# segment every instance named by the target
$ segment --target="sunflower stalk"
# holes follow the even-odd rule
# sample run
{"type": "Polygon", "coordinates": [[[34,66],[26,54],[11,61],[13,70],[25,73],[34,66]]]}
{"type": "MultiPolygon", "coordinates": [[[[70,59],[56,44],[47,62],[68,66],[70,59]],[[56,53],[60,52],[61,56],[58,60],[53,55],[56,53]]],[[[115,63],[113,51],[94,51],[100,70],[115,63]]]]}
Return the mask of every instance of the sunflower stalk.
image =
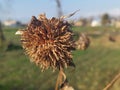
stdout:
{"type": "Polygon", "coordinates": [[[55,90],[59,90],[59,86],[61,86],[63,82],[64,83],[66,79],[66,76],[63,70],[64,69],[60,67],[59,73],[58,76],[56,83],[55,90]]]}

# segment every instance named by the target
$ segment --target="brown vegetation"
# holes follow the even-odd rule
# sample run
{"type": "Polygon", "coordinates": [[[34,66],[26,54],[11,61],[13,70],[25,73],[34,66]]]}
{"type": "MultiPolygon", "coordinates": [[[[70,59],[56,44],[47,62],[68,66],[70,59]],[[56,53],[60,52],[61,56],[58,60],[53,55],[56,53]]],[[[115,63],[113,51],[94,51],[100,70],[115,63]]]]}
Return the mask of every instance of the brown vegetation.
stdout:
{"type": "MultiPolygon", "coordinates": [[[[66,76],[64,73],[63,68],[67,67],[68,66],[75,66],[73,62],[72,57],[71,50],[74,50],[75,48],[74,42],[72,38],[73,34],[71,30],[71,25],[66,21],[62,18],[66,18],[64,17],[58,18],[52,17],[54,18],[48,19],[46,18],[45,14],[41,14],[38,18],[37,20],[37,18],[33,16],[31,21],[26,29],[22,30],[21,30],[15,34],[21,34],[21,39],[22,45],[25,50],[26,54],[30,57],[30,60],[38,65],[43,70],[47,69],[50,67],[52,67],[54,69],[52,70],[59,69],[60,72],[59,73],[56,85],[55,90],[58,90],[58,85],[60,85],[61,86],[64,81],[65,83],[66,77],[66,76]]],[[[75,12],[74,13],[69,15],[70,16],[72,16],[75,12]]]]}
{"type": "Polygon", "coordinates": [[[90,40],[86,34],[82,33],[81,33],[79,37],[78,41],[76,41],[75,45],[76,43],[76,48],[82,50],[83,50],[87,49],[90,43],[90,40]]]}

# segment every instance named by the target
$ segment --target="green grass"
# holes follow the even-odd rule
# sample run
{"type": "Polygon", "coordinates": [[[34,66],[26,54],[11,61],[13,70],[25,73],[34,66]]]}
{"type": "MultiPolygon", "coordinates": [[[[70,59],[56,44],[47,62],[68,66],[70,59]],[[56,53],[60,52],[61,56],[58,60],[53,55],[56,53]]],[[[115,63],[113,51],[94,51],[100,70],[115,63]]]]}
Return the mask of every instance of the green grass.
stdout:
{"type": "MultiPolygon", "coordinates": [[[[91,36],[93,39],[91,46],[86,50],[84,51],[77,50],[73,52],[73,58],[75,65],[76,63],[76,68],[71,68],[65,69],[66,74],[70,83],[75,89],[76,90],[102,90],[113,78],[119,71],[120,73],[120,48],[114,48],[113,46],[105,47],[106,46],[100,44],[101,37],[105,36],[103,35],[105,34],[101,35],[98,38],[91,36]]],[[[19,36],[15,36],[14,34],[17,30],[17,28],[15,29],[9,29],[5,28],[4,31],[5,36],[6,38],[6,42],[4,46],[4,50],[0,49],[1,50],[0,55],[0,90],[54,90],[54,87],[55,85],[58,72],[59,71],[53,72],[51,71],[53,70],[48,70],[44,72],[41,72],[41,70],[35,64],[30,62],[28,57],[24,55],[24,51],[20,48],[21,49],[8,49],[7,51],[7,46],[11,41],[13,44],[13,48],[15,44],[16,45],[20,46],[20,38],[19,36]]],[[[107,32],[111,32],[111,30],[114,29],[110,27],[106,28],[100,27],[96,28],[84,27],[75,27],[73,28],[76,33],[83,32],[87,32],[91,35],[95,29],[97,30],[101,30],[106,33],[106,30],[106,29],[110,29],[110,31],[107,31],[107,32]]],[[[119,86],[115,86],[118,88],[116,89],[112,88],[114,89],[112,90],[116,90],[119,88],[120,88],[119,86]]],[[[118,82],[116,85],[119,85],[118,82]]],[[[117,44],[116,42],[115,45],[117,44]]]]}

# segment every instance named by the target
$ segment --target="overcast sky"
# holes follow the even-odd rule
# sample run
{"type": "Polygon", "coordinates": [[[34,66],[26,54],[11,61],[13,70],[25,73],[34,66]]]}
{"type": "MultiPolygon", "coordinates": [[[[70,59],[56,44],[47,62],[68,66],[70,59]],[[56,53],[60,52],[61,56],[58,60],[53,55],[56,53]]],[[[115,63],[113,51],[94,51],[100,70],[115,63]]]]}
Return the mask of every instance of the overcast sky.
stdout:
{"type": "MultiPolygon", "coordinates": [[[[55,0],[0,0],[0,17],[1,21],[2,19],[4,20],[9,18],[10,19],[14,19],[21,20],[26,22],[30,20],[31,16],[37,16],[41,13],[46,13],[47,17],[57,16],[57,12],[55,0]]],[[[64,15],[66,15],[75,11],[79,9],[81,10],[76,14],[72,17],[74,18],[85,17],[90,16],[97,15],[107,12],[105,13],[110,13],[112,15],[120,15],[120,0],[61,0],[62,8],[64,15]]]]}

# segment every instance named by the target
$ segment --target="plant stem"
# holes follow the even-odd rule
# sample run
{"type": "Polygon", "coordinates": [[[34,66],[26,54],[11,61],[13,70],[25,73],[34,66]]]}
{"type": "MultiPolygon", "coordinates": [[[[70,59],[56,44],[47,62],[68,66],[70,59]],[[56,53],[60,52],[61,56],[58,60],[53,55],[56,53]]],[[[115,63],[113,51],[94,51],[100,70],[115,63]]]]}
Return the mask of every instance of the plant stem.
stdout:
{"type": "Polygon", "coordinates": [[[109,90],[120,77],[120,73],[116,75],[113,79],[103,90],[109,90]]]}
{"type": "Polygon", "coordinates": [[[63,68],[61,66],[59,72],[58,77],[56,83],[55,90],[58,90],[58,86],[62,84],[62,82],[66,80],[66,76],[63,71],[63,68]]]}

